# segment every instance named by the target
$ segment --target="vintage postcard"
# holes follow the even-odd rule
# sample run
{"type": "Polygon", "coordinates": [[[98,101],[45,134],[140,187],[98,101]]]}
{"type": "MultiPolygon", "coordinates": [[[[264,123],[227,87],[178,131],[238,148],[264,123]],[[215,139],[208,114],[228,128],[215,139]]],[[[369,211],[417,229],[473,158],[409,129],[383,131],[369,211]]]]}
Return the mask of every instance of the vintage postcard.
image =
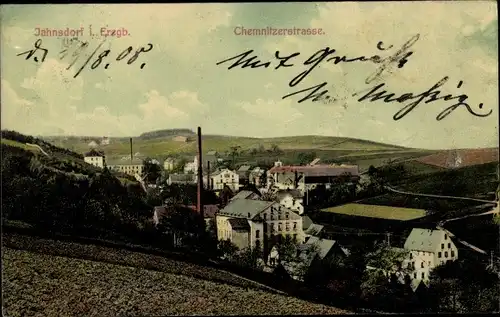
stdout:
{"type": "Polygon", "coordinates": [[[498,18],[496,1],[363,2],[267,3],[209,3],[82,5],[1,5],[1,14],[2,308],[4,316],[114,316],[336,314],[359,313],[483,313],[500,311],[499,180],[498,18]]]}

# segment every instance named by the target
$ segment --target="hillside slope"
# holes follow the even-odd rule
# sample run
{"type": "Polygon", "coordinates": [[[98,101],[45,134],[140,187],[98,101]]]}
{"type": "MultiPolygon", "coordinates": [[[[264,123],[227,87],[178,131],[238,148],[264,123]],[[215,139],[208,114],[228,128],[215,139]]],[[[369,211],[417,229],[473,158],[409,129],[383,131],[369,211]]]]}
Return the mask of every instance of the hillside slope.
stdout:
{"type": "MultiPolygon", "coordinates": [[[[292,297],[272,293],[252,287],[242,279],[238,287],[238,280],[225,272],[157,257],[147,256],[131,252],[96,249],[93,253],[97,256],[104,254],[107,258],[125,262],[120,265],[39,253],[5,247],[2,255],[3,269],[4,308],[8,316],[18,316],[31,315],[36,312],[45,316],[88,315],[116,316],[121,315],[192,315],[295,314],[338,314],[347,312],[336,308],[309,302],[292,297]],[[212,281],[218,277],[235,280],[231,284],[212,281]],[[197,279],[182,269],[183,265],[186,270],[196,270],[197,279]],[[155,269],[151,270],[144,267],[148,260],[155,269]],[[204,274],[212,271],[211,275],[203,278],[204,274]]],[[[78,250],[83,247],[76,244],[56,242],[58,249],[67,251],[76,246],[78,250]]],[[[46,241],[43,245],[52,246],[46,241]]]]}

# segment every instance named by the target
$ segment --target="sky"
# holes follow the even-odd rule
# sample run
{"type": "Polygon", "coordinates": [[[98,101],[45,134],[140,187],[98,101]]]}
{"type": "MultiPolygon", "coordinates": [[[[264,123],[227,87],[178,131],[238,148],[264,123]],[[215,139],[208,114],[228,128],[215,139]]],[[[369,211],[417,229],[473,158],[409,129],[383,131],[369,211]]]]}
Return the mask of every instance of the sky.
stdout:
{"type": "Polygon", "coordinates": [[[11,129],[30,135],[136,136],[144,132],[160,129],[202,127],[203,133],[255,137],[314,135],[350,137],[405,146],[434,149],[498,147],[498,34],[496,1],[408,2],[213,4],[22,5],[1,6],[1,129],[11,129]],[[362,93],[384,82],[384,89],[398,96],[411,92],[414,96],[428,91],[446,75],[450,79],[439,88],[441,96],[466,94],[472,112],[492,114],[486,117],[472,116],[465,106],[459,106],[443,120],[435,120],[438,114],[459,101],[442,99],[431,103],[422,102],[402,119],[394,120],[393,115],[410,102],[357,101],[362,93]],[[365,82],[381,65],[371,62],[332,63],[324,61],[294,87],[288,86],[291,79],[310,68],[305,62],[317,52],[327,47],[336,50],[331,56],[357,57],[379,55],[383,58],[395,56],[395,61],[372,82],[365,82]],[[90,44],[71,67],[71,52],[61,59],[59,53],[69,38],[38,35],[37,29],[83,29],[77,40],[90,44]],[[250,50],[262,62],[271,61],[271,67],[227,69],[235,61],[216,64],[250,50]],[[321,29],[321,34],[247,35],[241,35],[241,29],[267,28],[321,29]],[[308,93],[282,98],[286,95],[324,83],[331,102],[308,100],[298,103],[308,93]],[[418,34],[418,38],[405,52],[413,51],[402,68],[397,67],[397,51],[418,34]],[[48,50],[45,60],[41,63],[42,51],[38,51],[28,59],[22,53],[33,49],[37,38],[42,40],[41,47],[48,50]],[[281,57],[301,53],[285,62],[294,66],[277,68],[276,50],[281,57]],[[100,53],[108,48],[111,52],[95,70],[90,67],[100,53]],[[149,47],[152,43],[151,51],[140,53],[133,63],[126,63],[136,50],[149,47]],[[101,47],[78,76],[74,76],[101,42],[101,47]],[[122,31],[106,37],[100,35],[102,28],[122,31]],[[117,62],[118,55],[130,46],[133,53],[117,62]],[[383,42],[384,51],[377,49],[377,42],[383,42]]]}

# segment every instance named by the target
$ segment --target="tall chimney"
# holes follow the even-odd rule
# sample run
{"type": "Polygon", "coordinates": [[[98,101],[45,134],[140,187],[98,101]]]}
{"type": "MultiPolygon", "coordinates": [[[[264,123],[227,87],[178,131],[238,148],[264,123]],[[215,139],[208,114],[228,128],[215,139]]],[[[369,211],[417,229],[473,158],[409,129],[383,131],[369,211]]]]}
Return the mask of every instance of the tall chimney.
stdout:
{"type": "Polygon", "coordinates": [[[203,181],[203,169],[202,150],[201,131],[201,127],[198,127],[198,180],[197,201],[197,209],[199,213],[202,217],[204,217],[204,213],[202,201],[203,181]]]}
{"type": "Polygon", "coordinates": [[[130,138],[130,158],[132,164],[133,158],[133,145],[132,138],[130,138]]]}
{"type": "Polygon", "coordinates": [[[210,171],[210,161],[207,161],[207,188],[208,190],[212,190],[211,186],[210,171]]]}

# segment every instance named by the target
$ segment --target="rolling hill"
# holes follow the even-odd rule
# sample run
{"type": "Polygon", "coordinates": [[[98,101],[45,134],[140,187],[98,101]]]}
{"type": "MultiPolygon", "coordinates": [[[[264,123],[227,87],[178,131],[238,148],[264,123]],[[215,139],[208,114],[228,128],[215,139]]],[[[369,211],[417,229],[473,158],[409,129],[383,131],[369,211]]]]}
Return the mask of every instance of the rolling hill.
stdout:
{"type": "MultiPolygon", "coordinates": [[[[398,146],[351,138],[320,136],[305,136],[262,138],[243,137],[216,135],[202,135],[202,144],[204,151],[216,151],[223,157],[230,157],[231,147],[239,146],[238,154],[236,159],[238,163],[244,163],[255,164],[259,161],[266,161],[266,165],[278,159],[282,160],[286,164],[293,164],[298,163],[298,154],[314,152],[324,163],[336,162],[355,163],[360,165],[362,169],[373,165],[377,166],[386,164],[389,159],[407,159],[416,158],[434,153],[434,151],[406,148],[398,146]],[[279,152],[271,150],[275,146],[279,148],[279,152]]],[[[190,159],[197,151],[197,145],[195,141],[185,142],[178,142],[173,140],[171,130],[164,133],[160,131],[133,138],[133,153],[140,153],[145,156],[162,160],[169,156],[177,157],[182,156],[190,159]]],[[[78,137],[44,137],[44,140],[79,153],[88,152],[90,139],[98,142],[100,138],[78,137]]],[[[130,144],[128,138],[110,138],[109,144],[99,146],[100,150],[104,151],[107,157],[114,158],[130,154],[130,144]]]]}

